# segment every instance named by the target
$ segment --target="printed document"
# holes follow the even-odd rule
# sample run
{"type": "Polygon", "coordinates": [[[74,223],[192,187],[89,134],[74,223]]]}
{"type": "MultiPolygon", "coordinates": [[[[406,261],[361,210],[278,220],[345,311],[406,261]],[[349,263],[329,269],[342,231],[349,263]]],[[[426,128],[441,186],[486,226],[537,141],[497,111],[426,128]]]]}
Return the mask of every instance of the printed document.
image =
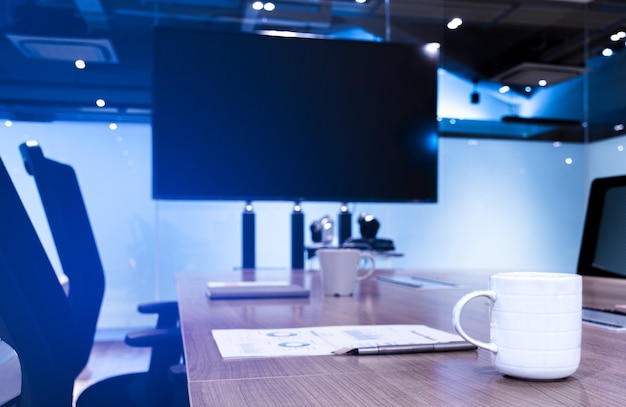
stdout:
{"type": "Polygon", "coordinates": [[[272,329],[218,329],[211,331],[223,358],[272,357],[287,356],[331,355],[335,350],[346,347],[358,348],[371,346],[444,343],[464,340],[460,336],[423,325],[360,325],[356,326],[336,326],[272,329]]]}

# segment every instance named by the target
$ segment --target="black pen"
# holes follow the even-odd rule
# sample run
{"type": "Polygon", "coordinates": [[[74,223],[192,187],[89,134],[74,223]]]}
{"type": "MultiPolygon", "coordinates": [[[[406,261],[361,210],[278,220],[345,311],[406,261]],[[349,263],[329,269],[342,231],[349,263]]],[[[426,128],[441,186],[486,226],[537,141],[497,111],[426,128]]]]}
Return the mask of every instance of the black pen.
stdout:
{"type": "Polygon", "coordinates": [[[453,342],[424,344],[388,345],[383,345],[370,347],[352,348],[349,347],[336,350],[333,353],[337,355],[371,355],[394,354],[422,353],[435,352],[457,351],[464,350],[471,350],[476,349],[476,346],[466,341],[457,341],[453,342]]]}

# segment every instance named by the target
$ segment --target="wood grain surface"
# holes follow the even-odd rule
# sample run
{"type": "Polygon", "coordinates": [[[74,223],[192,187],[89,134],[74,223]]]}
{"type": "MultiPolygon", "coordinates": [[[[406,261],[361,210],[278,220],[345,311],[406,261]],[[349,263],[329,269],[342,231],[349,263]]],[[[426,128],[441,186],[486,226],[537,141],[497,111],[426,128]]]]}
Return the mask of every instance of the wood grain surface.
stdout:
{"type": "MultiPolygon", "coordinates": [[[[533,406],[626,406],[626,334],[583,325],[583,345],[581,366],[572,376],[564,380],[547,382],[518,380],[503,376],[492,365],[490,353],[482,350],[439,353],[365,356],[324,356],[239,359],[223,360],[211,335],[211,329],[240,328],[262,329],[335,325],[400,324],[423,324],[454,333],[451,320],[452,307],[463,294],[473,290],[487,288],[488,272],[433,272],[378,270],[377,275],[409,275],[456,283],[454,288],[418,289],[372,279],[364,280],[352,297],[325,297],[320,289],[319,273],[314,270],[295,270],[286,274],[291,281],[311,288],[311,297],[304,299],[223,300],[209,300],[205,293],[207,281],[222,278],[248,280],[263,279],[263,271],[250,271],[200,274],[184,273],[178,275],[177,285],[191,405],[195,407],[214,406],[533,406]]],[[[486,300],[478,299],[469,303],[463,314],[464,325],[469,334],[486,341],[489,337],[488,304],[486,300]]]]}

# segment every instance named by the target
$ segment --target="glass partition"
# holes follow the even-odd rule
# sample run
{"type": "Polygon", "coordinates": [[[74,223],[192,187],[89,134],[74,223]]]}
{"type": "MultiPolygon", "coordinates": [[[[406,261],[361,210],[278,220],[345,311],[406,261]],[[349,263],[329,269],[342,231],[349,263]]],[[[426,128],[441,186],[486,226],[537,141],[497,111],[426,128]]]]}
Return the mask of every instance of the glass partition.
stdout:
{"type": "Polygon", "coordinates": [[[586,65],[588,31],[597,31],[602,25],[597,16],[599,12],[590,10],[586,4],[570,2],[478,2],[446,1],[445,12],[446,27],[442,48],[442,68],[439,112],[441,120],[440,135],[450,137],[479,137],[552,141],[581,143],[585,141],[587,114],[585,99],[588,69],[586,65]]]}
{"type": "MultiPolygon", "coordinates": [[[[598,4],[546,0],[538,2],[398,0],[355,2],[347,0],[277,3],[273,11],[266,1],[259,4],[220,0],[208,7],[193,3],[101,1],[104,10],[119,20],[133,20],[138,30],[111,34],[97,18],[78,22],[112,41],[99,42],[82,31],[64,32],[62,21],[77,30],[75,5],[57,6],[55,24],[25,25],[43,10],[51,10],[49,1],[34,1],[15,9],[29,18],[17,20],[14,13],[0,13],[0,51],[11,63],[11,70],[0,70],[0,151],[57,272],[61,271],[33,181],[25,172],[17,149],[21,141],[38,139],[46,156],[72,165],[77,171],[107,275],[107,292],[100,322],[101,332],[153,324],[150,318],[135,313],[137,302],[175,298],[175,273],[235,270],[242,266],[242,217],[245,201],[188,202],[152,200],[151,189],[151,61],[150,32],[157,25],[289,35],[294,32],[327,38],[439,44],[441,56],[438,83],[439,153],[437,204],[347,203],[353,216],[352,233],[358,236],[357,214],[374,214],[381,224],[378,237],[392,239],[399,254],[383,266],[431,270],[470,269],[566,271],[575,272],[586,201],[586,188],[593,177],[626,173],[623,118],[625,107],[621,19],[625,10],[614,2],[598,4]],[[104,59],[80,71],[67,61],[23,55],[24,36],[81,37],[104,59]],[[133,53],[121,45],[139,45],[133,53]]],[[[257,267],[284,269],[290,268],[290,217],[294,202],[255,202],[257,267]]],[[[305,244],[312,242],[309,225],[327,215],[335,219],[341,207],[339,202],[302,202],[305,224],[305,244]]]]}

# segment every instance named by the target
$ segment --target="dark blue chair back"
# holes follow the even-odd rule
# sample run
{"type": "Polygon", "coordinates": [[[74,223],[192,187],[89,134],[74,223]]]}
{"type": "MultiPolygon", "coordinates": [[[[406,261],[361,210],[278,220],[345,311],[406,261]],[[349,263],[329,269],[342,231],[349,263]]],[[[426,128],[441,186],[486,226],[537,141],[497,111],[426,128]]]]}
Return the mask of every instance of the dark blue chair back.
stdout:
{"type": "MultiPolygon", "coordinates": [[[[81,332],[85,329],[79,321],[83,312],[77,310],[82,306],[77,298],[72,306],[61,285],[4,165],[0,159],[0,337],[15,349],[20,359],[23,376],[20,406],[71,406],[74,380],[84,367],[89,356],[90,344],[81,332]]],[[[93,287],[92,295],[97,298],[102,295],[103,288],[96,283],[93,287]]],[[[95,329],[96,322],[96,318],[90,321],[88,329],[95,329]]],[[[87,307],[95,300],[90,299],[83,304],[87,307]]]]}

